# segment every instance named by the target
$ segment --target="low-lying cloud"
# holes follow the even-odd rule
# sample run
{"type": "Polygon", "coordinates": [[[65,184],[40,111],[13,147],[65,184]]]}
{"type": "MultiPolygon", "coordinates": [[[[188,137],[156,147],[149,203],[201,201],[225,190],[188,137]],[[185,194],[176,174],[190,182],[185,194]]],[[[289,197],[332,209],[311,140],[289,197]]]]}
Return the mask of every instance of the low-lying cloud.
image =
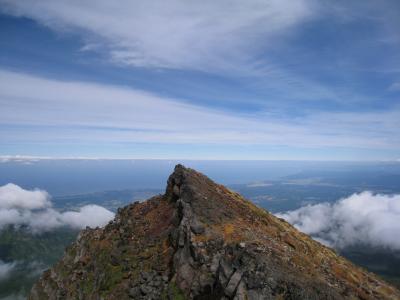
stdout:
{"type": "Polygon", "coordinates": [[[325,244],[337,248],[344,248],[349,246],[364,245],[375,247],[380,247],[395,250],[400,250],[400,239],[397,238],[400,231],[400,195],[391,195],[375,194],[368,191],[351,195],[350,197],[342,199],[335,203],[322,203],[314,205],[309,205],[296,210],[277,215],[283,218],[293,225],[302,232],[309,234],[314,238],[325,244]]]}
{"type": "Polygon", "coordinates": [[[87,226],[92,227],[103,226],[109,222],[114,217],[114,213],[101,206],[95,205],[86,205],[80,208],[76,211],[59,212],[53,208],[49,195],[46,191],[40,190],[26,190],[14,184],[10,184],[0,187],[0,229],[7,225],[22,226],[28,227],[33,233],[38,233],[65,226],[75,229],[85,228],[87,226]]]}
{"type": "Polygon", "coordinates": [[[8,276],[12,271],[15,267],[16,264],[14,262],[8,263],[2,262],[4,261],[0,260],[0,281],[8,277],[8,276]]]}
{"type": "Polygon", "coordinates": [[[51,206],[48,193],[44,191],[36,189],[31,191],[23,189],[17,185],[11,183],[0,187],[0,209],[28,209],[28,210],[44,208],[51,206]]]}

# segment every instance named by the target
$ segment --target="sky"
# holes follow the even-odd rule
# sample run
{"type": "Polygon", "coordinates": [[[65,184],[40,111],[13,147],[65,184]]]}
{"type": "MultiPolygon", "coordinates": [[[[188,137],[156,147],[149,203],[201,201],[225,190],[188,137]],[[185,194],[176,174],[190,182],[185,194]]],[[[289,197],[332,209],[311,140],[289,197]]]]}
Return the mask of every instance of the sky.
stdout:
{"type": "Polygon", "coordinates": [[[400,2],[396,0],[331,1],[297,0],[202,1],[158,0],[154,1],[0,0],[0,156],[118,158],[318,160],[400,160],[400,2]]]}

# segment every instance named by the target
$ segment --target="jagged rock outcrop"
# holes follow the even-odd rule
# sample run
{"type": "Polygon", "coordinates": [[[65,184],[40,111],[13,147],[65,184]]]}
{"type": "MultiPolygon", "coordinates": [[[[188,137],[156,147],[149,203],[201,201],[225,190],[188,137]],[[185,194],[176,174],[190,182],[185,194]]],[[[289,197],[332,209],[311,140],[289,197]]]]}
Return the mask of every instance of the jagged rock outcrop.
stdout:
{"type": "Polygon", "coordinates": [[[62,260],[51,269],[45,272],[32,289],[29,299],[197,299],[251,299],[400,299],[400,292],[376,277],[339,256],[331,249],[324,246],[298,231],[286,222],[257,207],[234,192],[214,182],[196,171],[178,165],[169,179],[165,195],[154,197],[142,203],[134,203],[119,210],[114,220],[102,229],[87,229],[82,232],[75,243],[68,248],[62,260]]]}

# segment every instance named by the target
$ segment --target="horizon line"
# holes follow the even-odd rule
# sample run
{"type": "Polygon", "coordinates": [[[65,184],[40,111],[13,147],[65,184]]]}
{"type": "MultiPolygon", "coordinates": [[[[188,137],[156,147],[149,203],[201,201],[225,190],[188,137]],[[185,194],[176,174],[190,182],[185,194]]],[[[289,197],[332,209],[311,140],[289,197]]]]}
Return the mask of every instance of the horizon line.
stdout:
{"type": "Polygon", "coordinates": [[[172,161],[250,161],[287,161],[310,162],[378,162],[395,162],[399,163],[400,159],[383,159],[379,160],[375,159],[367,160],[338,159],[280,159],[266,158],[246,159],[242,158],[238,159],[232,158],[228,159],[220,158],[173,158],[151,157],[146,158],[140,157],[102,157],[80,156],[62,156],[58,157],[54,156],[44,156],[22,155],[0,155],[0,163],[13,162],[31,162],[47,160],[91,160],[95,161],[106,160],[149,160],[172,161]]]}

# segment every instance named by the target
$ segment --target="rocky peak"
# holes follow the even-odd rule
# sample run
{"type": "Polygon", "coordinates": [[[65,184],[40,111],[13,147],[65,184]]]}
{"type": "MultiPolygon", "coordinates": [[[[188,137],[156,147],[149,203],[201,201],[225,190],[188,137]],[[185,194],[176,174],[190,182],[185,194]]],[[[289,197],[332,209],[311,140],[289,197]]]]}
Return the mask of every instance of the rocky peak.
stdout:
{"type": "Polygon", "coordinates": [[[329,249],[301,233],[284,221],[259,208],[235,193],[193,170],[178,164],[169,178],[165,194],[154,197],[142,203],[135,203],[119,210],[114,220],[103,229],[85,229],[76,242],[68,248],[62,260],[50,270],[46,271],[31,292],[29,299],[238,299],[400,299],[399,292],[373,275],[355,266],[329,249]]]}

